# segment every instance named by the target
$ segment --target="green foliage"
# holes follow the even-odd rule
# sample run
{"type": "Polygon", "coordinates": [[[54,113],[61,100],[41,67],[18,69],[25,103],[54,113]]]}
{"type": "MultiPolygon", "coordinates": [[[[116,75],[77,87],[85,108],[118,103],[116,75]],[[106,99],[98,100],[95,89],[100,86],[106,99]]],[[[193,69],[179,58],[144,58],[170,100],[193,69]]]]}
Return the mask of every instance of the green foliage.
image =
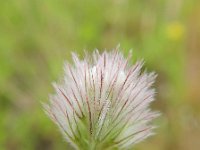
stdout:
{"type": "Polygon", "coordinates": [[[96,48],[101,50],[114,48],[120,43],[126,55],[129,49],[133,48],[134,61],[139,58],[144,58],[149,69],[154,70],[158,73],[157,91],[158,95],[153,107],[161,111],[163,115],[157,124],[161,127],[158,130],[158,135],[151,139],[136,146],[137,150],[144,149],[154,150],[167,149],[179,149],[183,150],[190,149],[197,150],[200,146],[196,140],[200,137],[199,127],[194,122],[200,123],[196,116],[199,116],[199,101],[195,100],[200,98],[200,96],[196,89],[199,89],[199,85],[194,84],[199,82],[200,73],[193,78],[191,68],[195,75],[197,69],[189,66],[199,54],[200,20],[200,4],[198,0],[179,0],[175,1],[171,0],[140,1],[126,0],[109,0],[95,1],[91,0],[81,1],[53,0],[44,1],[40,0],[6,0],[0,2],[0,150],[47,150],[72,149],[64,141],[51,121],[47,118],[42,109],[41,102],[48,100],[48,94],[53,91],[50,82],[57,80],[62,72],[62,65],[63,61],[70,58],[70,52],[75,51],[83,56],[83,49],[90,51],[96,48]],[[187,114],[185,118],[183,114],[187,114]]]}

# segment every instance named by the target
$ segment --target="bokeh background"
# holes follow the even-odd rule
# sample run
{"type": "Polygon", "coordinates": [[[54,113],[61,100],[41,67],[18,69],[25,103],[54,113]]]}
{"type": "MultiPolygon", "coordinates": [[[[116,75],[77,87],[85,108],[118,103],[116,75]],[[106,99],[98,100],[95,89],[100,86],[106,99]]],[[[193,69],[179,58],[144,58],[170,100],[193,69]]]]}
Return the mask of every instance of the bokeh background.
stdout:
{"type": "Polygon", "coordinates": [[[71,149],[69,145],[65,143],[57,127],[47,118],[40,103],[48,101],[48,94],[53,92],[51,81],[57,81],[63,72],[62,67],[64,60],[71,61],[70,52],[75,50],[82,58],[84,53],[84,49],[91,51],[97,48],[101,51],[105,49],[110,50],[114,48],[120,43],[121,49],[125,55],[132,49],[134,58],[132,61],[134,63],[136,59],[144,58],[146,62],[145,66],[149,71],[154,70],[158,73],[157,81],[155,86],[157,89],[157,99],[151,107],[162,112],[162,116],[154,122],[160,128],[156,129],[157,134],[145,141],[135,146],[135,150],[200,150],[200,0],[101,0],[97,1],[91,0],[80,1],[76,0],[0,0],[0,150],[62,150],[71,149]]]}

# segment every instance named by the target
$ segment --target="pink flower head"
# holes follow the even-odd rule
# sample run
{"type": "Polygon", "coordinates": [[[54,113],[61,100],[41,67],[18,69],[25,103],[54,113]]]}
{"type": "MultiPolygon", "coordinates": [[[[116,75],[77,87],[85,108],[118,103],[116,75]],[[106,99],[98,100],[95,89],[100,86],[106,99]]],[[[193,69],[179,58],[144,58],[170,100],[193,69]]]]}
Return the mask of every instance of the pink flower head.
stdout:
{"type": "Polygon", "coordinates": [[[143,65],[143,61],[136,62],[133,66],[129,65],[130,55],[127,59],[117,50],[109,52],[104,52],[100,55],[98,51],[93,52],[92,57],[87,57],[83,60],[79,59],[76,54],[73,54],[73,65],[65,63],[64,68],[65,72],[62,83],[54,84],[54,86],[56,93],[50,97],[50,104],[45,104],[45,110],[50,117],[58,126],[68,142],[70,142],[74,148],[87,150],[90,149],[126,149],[131,147],[136,143],[141,141],[152,135],[153,126],[149,124],[154,118],[158,116],[158,113],[150,110],[149,105],[154,99],[155,91],[152,87],[156,76],[154,73],[149,73],[141,71],[143,65]]]}

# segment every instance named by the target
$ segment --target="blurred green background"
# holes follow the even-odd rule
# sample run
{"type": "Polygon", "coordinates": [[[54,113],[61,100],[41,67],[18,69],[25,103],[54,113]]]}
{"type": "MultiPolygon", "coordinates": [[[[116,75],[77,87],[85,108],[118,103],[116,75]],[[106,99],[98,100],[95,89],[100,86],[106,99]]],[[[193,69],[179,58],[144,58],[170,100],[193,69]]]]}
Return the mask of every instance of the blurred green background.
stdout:
{"type": "Polygon", "coordinates": [[[63,61],[67,60],[71,61],[70,52],[75,50],[82,58],[84,49],[91,51],[97,47],[100,51],[106,49],[110,50],[114,48],[120,43],[122,51],[126,55],[130,49],[133,49],[134,63],[135,58],[143,58],[146,62],[145,66],[150,70],[155,70],[158,74],[156,85],[157,91],[157,99],[151,107],[162,112],[162,116],[154,123],[160,127],[156,130],[157,134],[145,141],[135,146],[135,150],[199,150],[200,146],[200,0],[103,0],[99,1],[89,0],[82,1],[74,0],[0,0],[0,150],[59,150],[70,149],[70,146],[66,144],[57,128],[44,113],[40,102],[48,101],[48,94],[53,92],[51,81],[57,81],[63,72],[62,69],[63,61]]]}

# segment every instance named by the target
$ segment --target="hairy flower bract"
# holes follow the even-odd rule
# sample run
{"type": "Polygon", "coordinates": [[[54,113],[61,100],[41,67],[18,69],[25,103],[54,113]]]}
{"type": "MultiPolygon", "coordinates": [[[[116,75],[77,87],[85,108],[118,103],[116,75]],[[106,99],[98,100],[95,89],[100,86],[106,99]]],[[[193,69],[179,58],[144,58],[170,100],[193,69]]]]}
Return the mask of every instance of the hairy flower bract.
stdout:
{"type": "Polygon", "coordinates": [[[149,108],[149,104],[154,100],[155,91],[152,85],[156,77],[155,73],[149,73],[142,71],[143,61],[137,61],[134,65],[130,65],[131,55],[126,58],[117,49],[110,52],[105,51],[100,55],[97,49],[91,56],[86,55],[84,59],[80,60],[76,54],[72,54],[73,60],[73,64],[65,63],[64,68],[65,73],[62,80],[59,84],[53,83],[56,93],[50,96],[50,100],[49,104],[44,104],[46,112],[49,116],[59,127],[67,141],[76,149],[87,150],[126,149],[143,140],[153,134],[153,127],[150,123],[159,113],[153,111],[149,108]]]}

